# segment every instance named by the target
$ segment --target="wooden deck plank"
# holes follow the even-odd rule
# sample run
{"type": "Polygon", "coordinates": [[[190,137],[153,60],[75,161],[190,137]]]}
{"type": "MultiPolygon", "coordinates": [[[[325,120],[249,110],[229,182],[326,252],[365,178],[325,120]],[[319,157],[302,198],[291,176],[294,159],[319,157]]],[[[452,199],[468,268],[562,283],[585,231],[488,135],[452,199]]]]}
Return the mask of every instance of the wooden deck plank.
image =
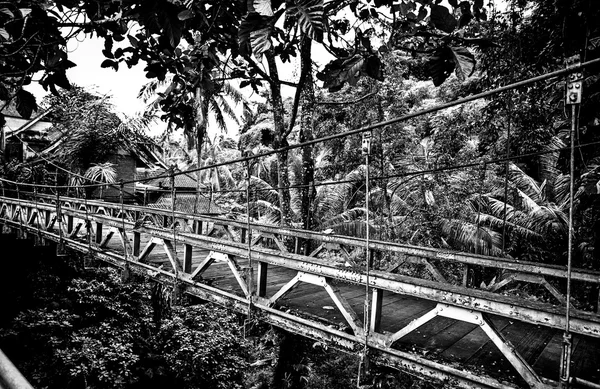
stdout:
{"type": "MultiPolygon", "coordinates": [[[[480,327],[476,326],[473,330],[463,336],[440,354],[445,358],[450,359],[454,359],[461,362],[465,362],[488,342],[490,341],[488,337],[480,327]]],[[[500,318],[495,319],[497,320],[491,319],[496,327],[500,331],[510,324],[508,319],[500,318]]]]}
{"type": "MultiPolygon", "coordinates": [[[[581,336],[577,336],[573,338],[578,340],[577,344],[574,344],[572,348],[572,365],[571,369],[572,376],[583,378],[591,382],[600,383],[600,340],[588,337],[581,336]]],[[[561,340],[562,338],[562,331],[561,334],[561,340]]]]}

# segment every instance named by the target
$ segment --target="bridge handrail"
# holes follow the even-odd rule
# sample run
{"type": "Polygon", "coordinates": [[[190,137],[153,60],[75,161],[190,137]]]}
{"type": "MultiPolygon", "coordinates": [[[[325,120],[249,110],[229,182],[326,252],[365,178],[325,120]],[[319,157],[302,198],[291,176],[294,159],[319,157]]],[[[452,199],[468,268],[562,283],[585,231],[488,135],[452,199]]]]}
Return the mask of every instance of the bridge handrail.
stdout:
{"type": "MultiPolygon", "coordinates": [[[[483,290],[480,290],[381,271],[372,270],[368,279],[370,287],[425,299],[435,302],[484,312],[548,327],[562,329],[565,324],[564,308],[538,301],[531,301],[513,296],[507,296],[483,290]]],[[[252,257],[257,261],[355,284],[366,285],[367,278],[365,273],[343,268],[324,260],[293,253],[284,253],[270,249],[258,247],[252,249],[252,257]]],[[[247,254],[247,245],[240,243],[198,234],[177,232],[176,237],[179,242],[244,258],[247,254]]],[[[570,326],[573,332],[592,336],[600,337],[600,316],[586,311],[572,310],[570,326]]],[[[89,215],[90,219],[115,228],[121,228],[124,221],[120,218],[97,214],[89,215]]],[[[139,227],[139,232],[146,232],[157,238],[168,240],[173,238],[173,231],[149,226],[139,227]]],[[[96,246],[89,247],[85,244],[62,236],[63,241],[74,248],[85,251],[91,249],[104,256],[111,257],[110,251],[102,254],[102,249],[96,246]]],[[[81,215],[81,211],[63,207],[63,213],[81,215]]],[[[57,242],[60,238],[58,234],[47,231],[43,233],[57,242]]],[[[185,280],[193,281],[188,274],[182,274],[185,280]]],[[[133,227],[133,222],[125,221],[126,227],[133,227]]],[[[49,206],[40,205],[45,208],[55,209],[49,206]]],[[[143,266],[142,262],[132,261],[143,266]]],[[[257,299],[257,303],[266,303],[257,299]]],[[[169,277],[175,276],[172,272],[169,277]]]]}
{"type": "MultiPolygon", "coordinates": [[[[488,256],[477,254],[467,253],[451,250],[445,250],[370,239],[369,244],[370,249],[445,261],[452,261],[469,265],[475,265],[525,273],[567,279],[567,273],[566,266],[547,264],[528,261],[522,261],[510,258],[488,256]]],[[[307,239],[311,239],[326,243],[334,243],[357,247],[366,247],[365,239],[332,234],[326,234],[306,230],[282,227],[261,225],[250,223],[251,229],[263,232],[307,239]]],[[[227,225],[243,229],[247,228],[247,223],[230,219],[204,215],[193,215],[185,213],[135,205],[123,205],[124,210],[147,213],[151,210],[155,214],[170,217],[174,214],[176,218],[213,223],[221,225],[227,225]]],[[[600,271],[581,268],[572,268],[571,280],[600,284],[600,271]]],[[[121,204],[67,197],[60,197],[66,202],[76,203],[80,205],[89,205],[112,209],[118,213],[121,209],[121,204]]],[[[38,194],[38,197],[55,200],[55,196],[38,194]]]]}

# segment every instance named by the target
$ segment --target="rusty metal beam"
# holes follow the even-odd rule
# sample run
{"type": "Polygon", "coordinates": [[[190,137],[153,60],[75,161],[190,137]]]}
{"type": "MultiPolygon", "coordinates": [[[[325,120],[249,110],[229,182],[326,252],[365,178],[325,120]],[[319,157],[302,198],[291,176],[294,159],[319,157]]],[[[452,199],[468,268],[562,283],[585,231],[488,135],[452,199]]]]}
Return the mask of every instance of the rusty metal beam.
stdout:
{"type": "MultiPolygon", "coordinates": [[[[567,278],[567,269],[563,266],[553,265],[524,261],[519,261],[507,258],[495,257],[415,246],[383,241],[371,240],[369,244],[369,249],[425,258],[457,262],[469,265],[476,265],[513,271],[562,278],[567,278]]],[[[289,228],[251,224],[251,228],[257,231],[325,242],[331,242],[349,246],[364,247],[365,243],[364,239],[338,235],[324,234],[317,232],[289,228]]],[[[176,217],[183,217],[196,221],[208,223],[222,224],[238,228],[246,228],[246,223],[215,217],[203,215],[190,215],[180,212],[175,212],[176,217]]],[[[600,284],[600,272],[586,269],[573,269],[572,276],[573,280],[600,284]]],[[[112,208],[116,211],[120,210],[120,205],[103,203],[98,201],[88,200],[88,204],[96,205],[106,208],[112,208]]],[[[133,211],[148,212],[148,208],[132,205],[125,205],[125,208],[133,211]]],[[[167,216],[171,216],[171,211],[156,209],[152,209],[152,214],[167,216]]],[[[71,202],[84,204],[83,200],[74,198],[64,198],[71,202]]],[[[13,198],[0,197],[3,201],[17,203],[13,198]]],[[[40,208],[44,206],[54,208],[50,205],[39,204],[40,208]]],[[[53,198],[53,196],[39,195],[41,197],[53,198]]]]}

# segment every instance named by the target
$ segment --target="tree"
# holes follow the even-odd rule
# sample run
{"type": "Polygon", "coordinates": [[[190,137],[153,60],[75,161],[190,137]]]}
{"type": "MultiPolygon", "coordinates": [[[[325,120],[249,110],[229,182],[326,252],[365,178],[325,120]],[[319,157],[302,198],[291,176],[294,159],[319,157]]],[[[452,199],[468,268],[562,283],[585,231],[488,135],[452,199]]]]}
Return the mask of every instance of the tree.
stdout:
{"type": "MultiPolygon", "coordinates": [[[[412,0],[395,6],[391,0],[377,1],[374,5],[367,1],[349,2],[338,0],[324,4],[322,0],[282,1],[259,0],[229,4],[214,0],[200,3],[159,0],[126,3],[76,4],[64,0],[57,3],[58,10],[48,17],[53,27],[73,27],[76,32],[95,33],[105,39],[104,53],[107,58],[101,65],[117,70],[121,62],[130,66],[145,60],[148,77],[163,80],[168,73],[174,74],[175,87],[164,99],[172,102],[166,115],[186,128],[195,128],[197,136],[203,133],[208,103],[213,95],[218,93],[226,78],[242,79],[241,86],[250,86],[257,90],[265,82],[269,91],[275,128],[274,148],[285,148],[291,130],[294,126],[299,102],[312,72],[310,42],[320,43],[336,57],[318,74],[327,89],[337,90],[347,83],[354,84],[362,74],[381,80],[383,73],[377,49],[371,45],[371,35],[380,34],[387,42],[380,50],[402,50],[432,55],[429,63],[435,83],[440,84],[453,70],[462,79],[472,74],[475,57],[463,46],[490,44],[486,40],[465,38],[471,33],[470,25],[487,17],[481,1],[451,3],[452,10],[438,4],[418,4],[412,0]],[[299,51],[303,51],[301,76],[298,83],[290,83],[280,78],[276,59],[287,61],[299,51]],[[281,97],[281,87],[285,84],[299,87],[290,117],[286,118],[281,97]],[[127,28],[128,21],[136,21],[140,28],[131,33],[127,28]],[[266,62],[267,73],[259,65],[263,55],[266,62]],[[77,22],[67,20],[70,11],[75,13],[77,22]],[[353,15],[355,23],[345,17],[348,12],[353,15]],[[391,21],[377,10],[391,14],[391,21]],[[115,49],[114,41],[126,43],[115,49]],[[187,104],[195,98],[195,108],[187,104]],[[356,39],[347,40],[351,32],[356,39]],[[278,21],[284,18],[283,29],[278,21]],[[179,46],[182,38],[187,44],[179,46]]],[[[291,223],[290,196],[288,187],[288,154],[284,151],[278,154],[280,180],[279,199],[284,225],[291,223]]]]}

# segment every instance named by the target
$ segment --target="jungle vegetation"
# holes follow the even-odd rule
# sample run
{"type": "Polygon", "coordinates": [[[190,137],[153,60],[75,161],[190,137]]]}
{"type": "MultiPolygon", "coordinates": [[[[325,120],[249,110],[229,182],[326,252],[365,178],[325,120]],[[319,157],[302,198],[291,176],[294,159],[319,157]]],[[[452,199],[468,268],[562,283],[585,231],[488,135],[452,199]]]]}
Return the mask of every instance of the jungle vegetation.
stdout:
{"type": "MultiPolygon", "coordinates": [[[[184,131],[186,141],[178,146],[190,150],[189,166],[208,166],[252,153],[273,150],[395,118],[565,67],[565,59],[578,53],[584,61],[600,57],[600,4],[590,0],[484,2],[480,0],[296,0],[204,1],[152,0],[119,2],[96,0],[22,0],[0,6],[0,100],[14,101],[20,114],[29,118],[38,107],[35,98],[26,88],[36,77],[43,86],[59,96],[71,87],[65,71],[73,65],[63,44],[79,34],[104,38],[103,67],[118,68],[143,62],[149,83],[140,94],[159,97],[152,106],[173,131],[184,131]],[[239,134],[207,131],[210,112],[219,118],[234,117],[240,122],[239,134]],[[260,97],[236,107],[242,90],[260,97]],[[281,71],[287,63],[297,68],[293,78],[281,71]],[[292,87],[292,98],[283,92],[292,87]]],[[[357,135],[286,151],[254,161],[250,167],[251,198],[245,198],[246,165],[232,164],[204,171],[200,178],[213,188],[216,200],[244,219],[248,203],[254,221],[361,236],[365,233],[367,213],[376,239],[563,265],[566,261],[570,178],[567,146],[575,135],[574,266],[600,269],[600,155],[598,150],[600,83],[597,66],[585,69],[583,104],[577,109],[576,132],[570,134],[571,116],[564,103],[565,79],[552,79],[372,130],[371,183],[368,193],[364,182],[366,168],[357,135]]],[[[163,338],[163,331],[183,331],[181,323],[196,319],[174,309],[163,328],[151,331],[150,314],[146,312],[147,328],[128,331],[128,337],[145,330],[144,347],[170,356],[173,363],[191,363],[163,338]]],[[[75,381],[90,367],[68,354],[69,343],[59,343],[65,353],[64,375],[75,381]]],[[[123,383],[140,362],[132,344],[124,346],[123,383]]],[[[476,287],[489,287],[499,274],[478,274],[476,287]]],[[[171,377],[160,360],[149,371],[186,382],[186,377],[171,377]]],[[[45,313],[66,316],[53,321],[74,326],[73,313],[45,313]]],[[[575,297],[580,305],[597,304],[583,291],[575,297]]],[[[103,288],[91,280],[65,289],[103,288]]],[[[113,310],[117,321],[129,316],[129,306],[113,310]]],[[[71,339],[85,345],[87,327],[77,327],[80,339],[71,339]]],[[[243,352],[224,357],[248,361],[243,352]]],[[[111,273],[102,269],[99,279],[110,280],[111,273]]],[[[5,174],[14,174],[15,166],[3,166],[5,174]]],[[[305,380],[298,380],[297,387],[309,387],[305,380]]],[[[193,309],[200,316],[211,313],[193,309]]],[[[245,350],[245,343],[231,347],[245,350]]],[[[392,258],[382,258],[381,267],[392,258]]],[[[457,276],[450,267],[447,276],[457,276]]]]}

